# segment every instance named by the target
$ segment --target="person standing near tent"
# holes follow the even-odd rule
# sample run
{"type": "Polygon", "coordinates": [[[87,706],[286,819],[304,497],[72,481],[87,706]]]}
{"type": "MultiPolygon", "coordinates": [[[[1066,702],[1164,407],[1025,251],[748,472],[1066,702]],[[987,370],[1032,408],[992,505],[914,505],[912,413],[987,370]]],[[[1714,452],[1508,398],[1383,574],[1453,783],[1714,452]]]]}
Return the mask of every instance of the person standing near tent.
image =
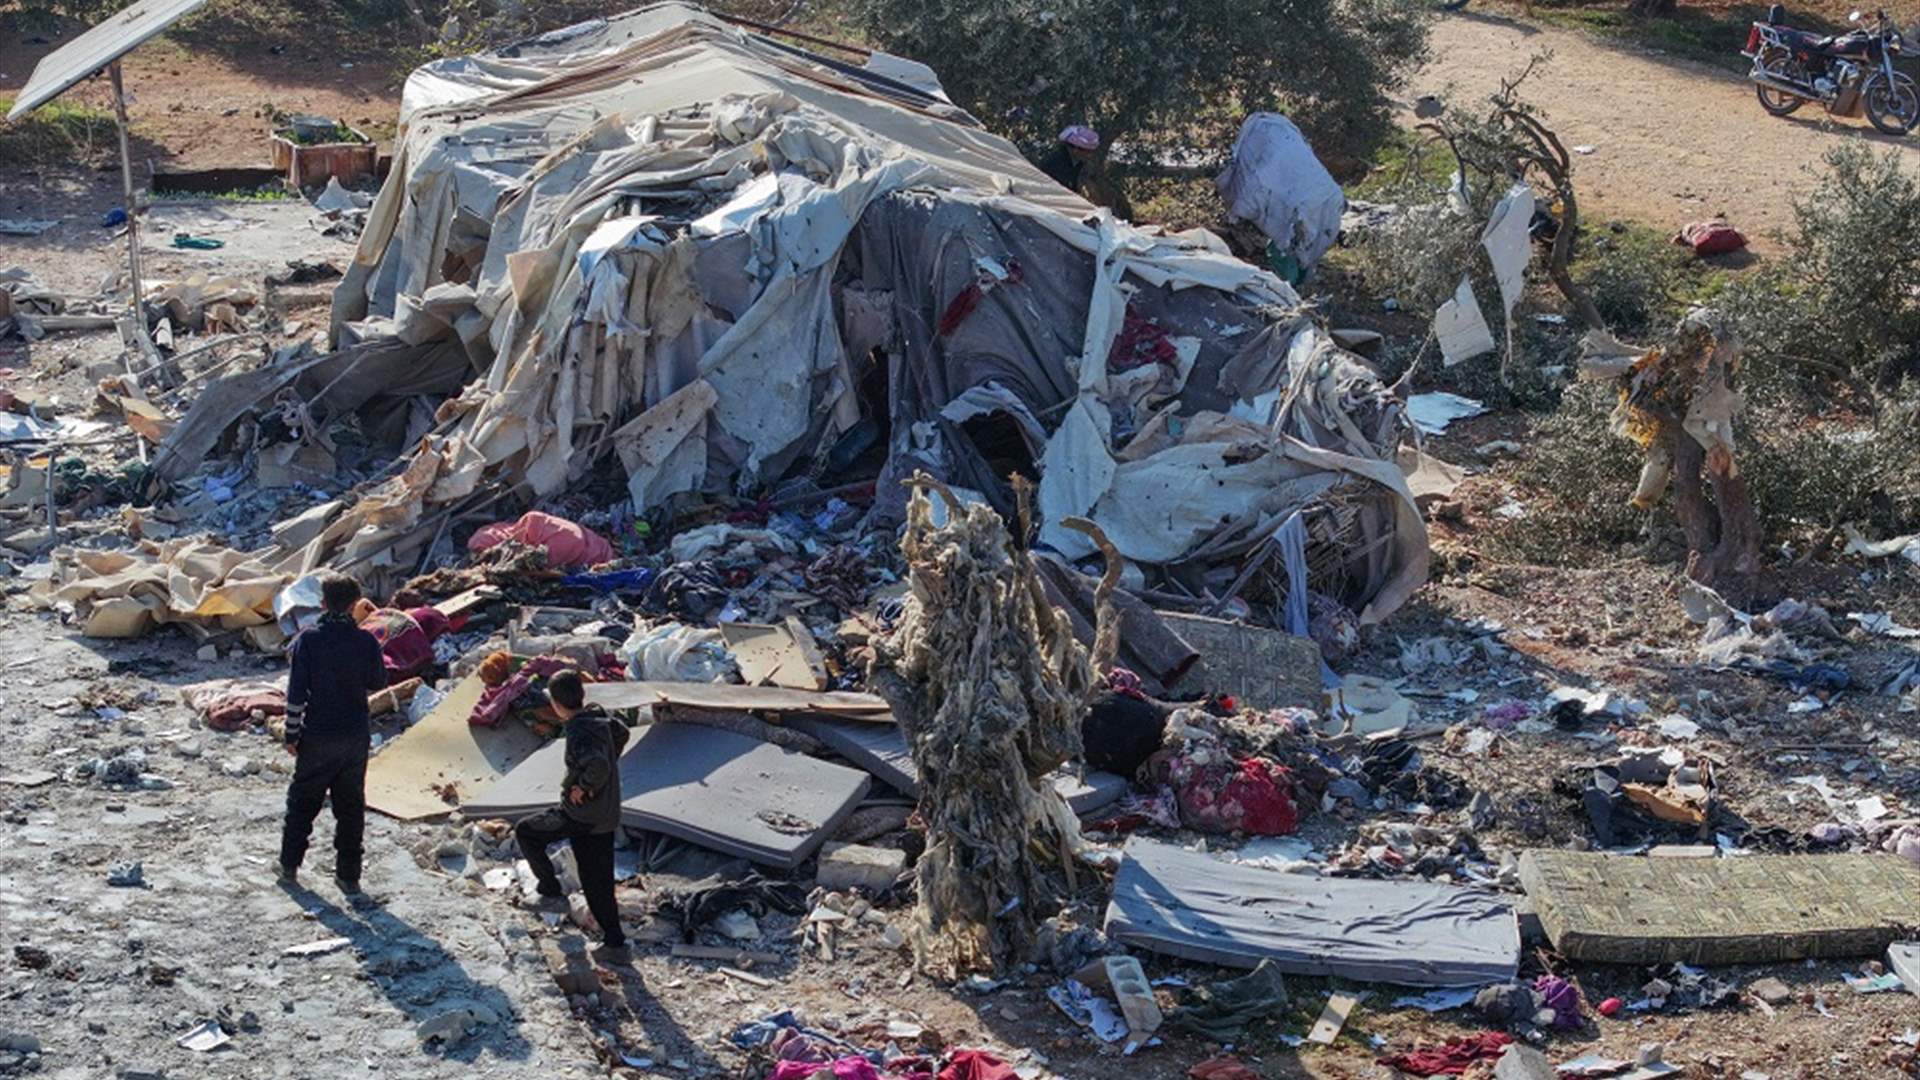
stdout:
{"type": "Polygon", "coordinates": [[[560,804],[519,822],[514,836],[536,878],[543,906],[559,906],[566,895],[546,848],[561,839],[568,840],[574,854],[586,904],[602,931],[602,957],[616,961],[626,960],[626,946],[614,892],[614,849],[622,799],[618,762],[629,736],[626,724],[612,718],[598,706],[584,704],[584,683],[578,671],[568,670],[554,674],[546,687],[550,704],[565,726],[565,770],[560,789],[560,804]]]}
{"type": "Polygon", "coordinates": [[[1063,129],[1054,148],[1038,162],[1038,167],[1055,181],[1098,205],[1107,207],[1123,220],[1131,220],[1131,209],[1124,193],[1107,173],[1104,159],[1099,153],[1102,143],[1100,135],[1090,127],[1076,124],[1063,129]]]}
{"type": "Polygon", "coordinates": [[[300,632],[291,643],[285,724],[285,747],[297,759],[288,792],[278,870],[281,881],[294,884],[308,847],[311,830],[323,804],[330,801],[335,822],[335,879],[350,897],[360,893],[365,815],[365,778],[370,745],[368,696],[387,685],[386,671],[379,641],[356,625],[352,612],[362,593],[354,579],[334,573],[322,581],[322,613],[314,625],[300,632]]]}

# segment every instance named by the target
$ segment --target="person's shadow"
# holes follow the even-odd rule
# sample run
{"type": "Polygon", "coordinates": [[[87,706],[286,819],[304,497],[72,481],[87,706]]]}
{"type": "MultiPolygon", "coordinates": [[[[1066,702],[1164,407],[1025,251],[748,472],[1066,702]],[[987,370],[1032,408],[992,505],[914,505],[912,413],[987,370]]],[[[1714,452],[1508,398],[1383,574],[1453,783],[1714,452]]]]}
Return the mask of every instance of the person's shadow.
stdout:
{"type": "Polygon", "coordinates": [[[386,909],[370,893],[344,910],[302,885],[281,881],[278,887],[334,935],[348,939],[369,979],[414,1025],[465,1006],[490,1011],[495,1022],[483,1024],[464,1037],[438,1043],[440,1057],[471,1064],[484,1050],[506,1060],[526,1060],[534,1049],[520,1033],[520,1020],[509,997],[496,986],[474,982],[458,960],[433,939],[386,909]]]}

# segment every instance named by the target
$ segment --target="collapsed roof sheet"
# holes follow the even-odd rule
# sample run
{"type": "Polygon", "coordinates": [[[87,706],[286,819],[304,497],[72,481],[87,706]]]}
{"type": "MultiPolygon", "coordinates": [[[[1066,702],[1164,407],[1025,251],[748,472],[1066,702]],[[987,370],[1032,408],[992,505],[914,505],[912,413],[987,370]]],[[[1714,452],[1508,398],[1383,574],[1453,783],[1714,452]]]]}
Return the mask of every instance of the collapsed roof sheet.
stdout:
{"type": "Polygon", "coordinates": [[[1341,598],[1378,618],[1425,578],[1425,533],[1393,456],[1406,420],[1374,376],[1298,313],[1298,296],[1270,273],[1233,258],[1211,233],[1168,235],[1120,223],[1058,186],[934,91],[778,44],[681,4],[661,4],[481,57],[439,62],[415,74],[394,167],[335,300],[335,329],[356,340],[457,341],[484,375],[441,408],[442,432],[424,441],[401,474],[344,512],[298,561],[306,567],[342,556],[369,570],[413,560],[450,514],[507,491],[537,499],[559,492],[612,450],[622,459],[640,510],[686,491],[746,491],[808,465],[824,470],[829,449],[864,422],[882,430],[888,464],[878,513],[898,510],[891,480],[917,467],[1004,504],[1007,464],[975,445],[971,424],[1010,422],[1041,479],[1038,502],[1046,541],[1074,557],[1091,551],[1061,520],[1091,516],[1130,560],[1152,567],[1235,561],[1295,512],[1314,507],[1313,535],[1335,554],[1341,598]]]}
{"type": "Polygon", "coordinates": [[[49,101],[104,68],[205,4],[207,0],[141,0],[108,18],[41,59],[7,114],[9,122],[49,101]]]}

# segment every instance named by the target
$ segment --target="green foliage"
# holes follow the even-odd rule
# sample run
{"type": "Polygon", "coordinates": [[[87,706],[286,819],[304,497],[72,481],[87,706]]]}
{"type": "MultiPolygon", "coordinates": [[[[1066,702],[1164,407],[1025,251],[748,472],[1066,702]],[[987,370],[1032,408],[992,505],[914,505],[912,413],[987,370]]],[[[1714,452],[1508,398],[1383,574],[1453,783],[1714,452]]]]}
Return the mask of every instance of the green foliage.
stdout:
{"type": "Polygon", "coordinates": [[[1645,532],[1648,516],[1628,505],[1643,459],[1638,446],[1611,433],[1607,420],[1618,398],[1612,385],[1581,381],[1564,392],[1559,409],[1542,419],[1525,442],[1526,451],[1515,467],[1514,477],[1529,513],[1517,520],[1489,516],[1487,544],[1511,557],[1544,565],[1576,565],[1596,554],[1617,553],[1620,547],[1638,542],[1645,532]]]}
{"type": "Polygon", "coordinates": [[[1803,530],[1828,531],[1853,523],[1876,535],[1900,534],[1920,528],[1920,386],[1909,386],[1870,423],[1811,422],[1793,405],[1771,405],[1750,410],[1742,437],[1750,435],[1750,445],[1742,446],[1738,456],[1760,519],[1772,537],[1790,537],[1803,530]]]}
{"type": "MultiPolygon", "coordinates": [[[[12,122],[0,122],[0,161],[21,165],[60,163],[101,164],[117,159],[117,136],[115,120],[111,112],[57,99],[12,122]]],[[[13,97],[0,97],[0,117],[13,106],[13,97]]]]}
{"type": "Polygon", "coordinates": [[[1610,330],[1632,340],[1669,329],[1686,308],[1686,301],[1698,290],[1691,253],[1649,230],[1628,228],[1598,235],[1585,245],[1585,256],[1574,265],[1575,279],[1585,287],[1610,330]]]}
{"type": "Polygon", "coordinates": [[[1189,0],[1149,5],[1125,0],[987,0],[965,4],[946,0],[846,0],[855,27],[878,46],[933,65],[953,99],[1032,152],[1050,145],[1065,125],[1089,123],[1110,139],[1120,137],[1171,148],[1225,149],[1246,112],[1283,109],[1299,123],[1322,156],[1367,148],[1390,128],[1391,95],[1426,52],[1428,15],[1419,0],[1189,0]]]}
{"type": "Polygon", "coordinates": [[[1912,356],[1913,343],[1920,335],[1920,181],[1905,170],[1895,150],[1878,157],[1858,144],[1831,149],[1808,195],[1794,199],[1794,225],[1786,238],[1790,251],[1761,272],[1745,275],[1722,291],[1715,303],[1730,315],[1745,345],[1750,388],[1775,401],[1794,396],[1829,399],[1853,391],[1891,388],[1912,356]]]}

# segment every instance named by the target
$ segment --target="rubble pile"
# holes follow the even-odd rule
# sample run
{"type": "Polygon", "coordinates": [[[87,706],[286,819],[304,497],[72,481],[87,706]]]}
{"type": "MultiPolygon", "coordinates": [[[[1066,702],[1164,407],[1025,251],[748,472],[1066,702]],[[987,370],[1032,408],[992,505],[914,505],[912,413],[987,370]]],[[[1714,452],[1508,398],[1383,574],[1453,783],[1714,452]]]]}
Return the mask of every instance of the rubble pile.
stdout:
{"type": "MultiPolygon", "coordinates": [[[[1835,1017],[1818,965],[1860,999],[1920,989],[1920,781],[1895,714],[1914,711],[1920,675],[1900,613],[1837,606],[1892,570],[1852,565],[1833,595],[1754,596],[1733,449],[1738,351],[1709,320],[1683,323],[1674,346],[1617,362],[1620,431],[1648,451],[1636,506],[1675,489],[1694,562],[1643,590],[1680,631],[1631,633],[1543,592],[1544,569],[1427,584],[1429,506],[1464,481],[1424,446],[1482,410],[1468,399],[1407,399],[1320,322],[1291,284],[1333,244],[1336,188],[1323,170],[1280,205],[1305,141],[1276,115],[1249,126],[1227,192],[1242,224],[1300,234],[1253,266],[1211,234],[1135,227],[1065,192],[946,98],[932,71],[878,52],[850,64],[682,3],[661,3],[413,73],[390,174],[374,199],[327,185],[310,232],[357,237],[351,260],[152,282],[120,370],[85,372],[97,419],[83,421],[0,372],[6,480],[0,499],[0,573],[22,619],[88,639],[94,684],[29,702],[58,735],[0,772],[0,808],[35,848],[55,844],[68,798],[138,826],[168,797],[204,816],[148,848],[114,838],[60,851],[123,911],[182,887],[181,843],[226,843],[202,862],[262,861],[227,835],[301,759],[278,748],[306,710],[286,675],[288,648],[321,623],[324,583],[345,573],[366,591],[345,618],[379,646],[364,797],[380,819],[368,865],[481,925],[499,971],[553,976],[555,1014],[614,1075],[1035,1080],[1122,1075],[1263,1076],[1282,1055],[1347,1054],[1414,1076],[1679,1076],[1651,1035],[1702,1012],[1835,1017]],[[606,865],[558,847],[550,873],[522,826],[592,786],[603,794],[618,912],[577,895],[606,865]],[[573,679],[609,732],[609,785],[586,784],[567,737],[573,679]],[[272,326],[280,291],[323,282],[332,291],[325,344],[272,326]],[[709,1031],[658,1023],[688,1001],[709,1031]]],[[[329,933],[283,947],[287,965],[333,962],[405,1004],[403,1041],[437,1052],[514,1046],[517,1001],[404,980],[456,967],[423,930],[301,908],[329,933]]],[[[43,340],[81,305],[23,272],[0,272],[0,331],[43,340]]],[[[259,1016],[212,1004],[169,1022],[171,1050],[236,1057],[259,1033],[259,1016]]],[[[47,1015],[76,1013],[100,981],[21,943],[16,978],[47,1015]]],[[[216,983],[200,962],[114,960],[155,988],[216,983]]],[[[6,695],[71,675],[5,656],[6,695]]],[[[39,1037],[2,1033],[0,1070],[39,1061],[39,1037]]],[[[1856,538],[1846,557],[1885,560],[1914,546],[1856,538]]]]}

